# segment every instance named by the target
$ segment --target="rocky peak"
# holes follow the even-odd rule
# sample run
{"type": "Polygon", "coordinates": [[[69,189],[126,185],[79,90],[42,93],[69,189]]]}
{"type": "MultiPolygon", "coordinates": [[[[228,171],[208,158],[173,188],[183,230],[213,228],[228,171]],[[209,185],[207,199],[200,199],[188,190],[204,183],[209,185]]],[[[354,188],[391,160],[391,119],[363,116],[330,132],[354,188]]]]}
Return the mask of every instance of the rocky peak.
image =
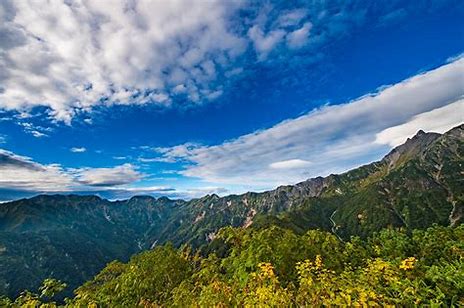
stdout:
{"type": "Polygon", "coordinates": [[[319,195],[323,190],[323,189],[327,187],[327,178],[324,178],[319,176],[319,177],[309,179],[296,185],[296,186],[304,189],[308,197],[315,197],[319,195]]]}
{"type": "Polygon", "coordinates": [[[412,138],[408,138],[405,143],[396,147],[389,153],[385,156],[383,160],[387,163],[390,169],[394,168],[403,163],[425,151],[431,144],[441,136],[441,134],[435,133],[427,133],[420,129],[412,138]]]}
{"type": "Polygon", "coordinates": [[[444,135],[448,136],[452,136],[459,139],[463,139],[464,137],[464,124],[461,124],[457,126],[445,133],[444,135]]]}

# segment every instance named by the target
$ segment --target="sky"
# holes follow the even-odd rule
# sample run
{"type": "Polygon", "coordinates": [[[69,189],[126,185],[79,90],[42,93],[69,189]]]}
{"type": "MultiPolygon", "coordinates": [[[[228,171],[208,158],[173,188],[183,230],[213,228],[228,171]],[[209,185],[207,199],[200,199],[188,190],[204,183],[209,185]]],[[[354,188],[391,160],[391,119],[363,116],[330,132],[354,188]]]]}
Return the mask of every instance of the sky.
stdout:
{"type": "Polygon", "coordinates": [[[214,193],[223,195],[265,190],[302,181],[312,177],[340,173],[379,159],[420,130],[442,133],[464,122],[464,1],[156,1],[5,1],[0,1],[0,202],[45,193],[95,194],[110,199],[121,199],[142,194],[188,199],[214,193]]]}

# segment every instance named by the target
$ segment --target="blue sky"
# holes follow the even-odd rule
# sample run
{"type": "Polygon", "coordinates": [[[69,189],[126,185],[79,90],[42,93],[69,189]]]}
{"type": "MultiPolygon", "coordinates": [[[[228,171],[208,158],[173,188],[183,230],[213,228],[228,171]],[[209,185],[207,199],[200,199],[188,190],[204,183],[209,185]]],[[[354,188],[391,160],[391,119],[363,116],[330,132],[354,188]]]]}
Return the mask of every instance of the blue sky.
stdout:
{"type": "Polygon", "coordinates": [[[198,197],[208,193],[226,194],[271,189],[279,185],[296,183],[310,177],[342,172],[380,158],[419,129],[442,132],[464,121],[463,97],[464,93],[464,4],[460,1],[299,1],[208,2],[183,1],[175,2],[122,1],[113,3],[54,1],[46,6],[36,3],[3,1],[0,7],[0,198],[6,200],[47,192],[95,193],[108,198],[125,198],[135,194],[147,194],[186,198],[198,197]]]}

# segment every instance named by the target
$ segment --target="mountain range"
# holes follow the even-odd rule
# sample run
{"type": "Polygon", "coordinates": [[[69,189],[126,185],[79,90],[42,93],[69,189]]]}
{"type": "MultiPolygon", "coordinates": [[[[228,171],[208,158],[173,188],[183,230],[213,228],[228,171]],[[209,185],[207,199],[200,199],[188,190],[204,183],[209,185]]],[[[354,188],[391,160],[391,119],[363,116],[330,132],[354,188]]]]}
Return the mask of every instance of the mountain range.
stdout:
{"type": "Polygon", "coordinates": [[[432,225],[455,226],[461,224],[464,218],[464,125],[460,125],[443,134],[419,132],[403,144],[395,148],[381,160],[338,175],[313,178],[294,185],[281,186],[272,191],[220,197],[215,194],[188,201],[146,196],[137,196],[127,200],[113,202],[94,196],[62,195],[43,195],[0,204],[0,294],[15,296],[23,289],[36,289],[45,278],[52,277],[66,282],[70,290],[93,277],[111,260],[127,261],[131,255],[169,241],[175,246],[188,245],[200,249],[208,243],[213,243],[218,230],[224,226],[263,228],[270,225],[276,225],[291,229],[297,233],[303,233],[309,229],[321,229],[331,232],[343,241],[354,235],[366,237],[384,228],[403,228],[407,230],[426,228],[432,225]]]}

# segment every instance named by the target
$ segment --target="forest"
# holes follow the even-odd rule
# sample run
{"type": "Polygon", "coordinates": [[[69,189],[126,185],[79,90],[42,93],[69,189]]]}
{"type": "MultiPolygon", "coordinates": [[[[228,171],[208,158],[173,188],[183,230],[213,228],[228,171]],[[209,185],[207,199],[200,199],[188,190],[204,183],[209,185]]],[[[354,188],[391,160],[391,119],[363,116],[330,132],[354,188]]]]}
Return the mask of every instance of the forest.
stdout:
{"type": "Polygon", "coordinates": [[[1,307],[232,307],[237,306],[254,307],[383,306],[464,306],[464,225],[454,228],[435,225],[425,230],[412,230],[387,228],[365,239],[354,236],[346,243],[327,231],[310,230],[303,234],[275,226],[263,228],[223,228],[209,245],[197,250],[185,245],[177,249],[168,243],[134,256],[126,263],[115,261],[108,264],[97,276],[76,289],[74,297],[56,301],[66,284],[52,278],[46,279],[38,291],[25,291],[15,299],[1,298],[1,307]]]}

